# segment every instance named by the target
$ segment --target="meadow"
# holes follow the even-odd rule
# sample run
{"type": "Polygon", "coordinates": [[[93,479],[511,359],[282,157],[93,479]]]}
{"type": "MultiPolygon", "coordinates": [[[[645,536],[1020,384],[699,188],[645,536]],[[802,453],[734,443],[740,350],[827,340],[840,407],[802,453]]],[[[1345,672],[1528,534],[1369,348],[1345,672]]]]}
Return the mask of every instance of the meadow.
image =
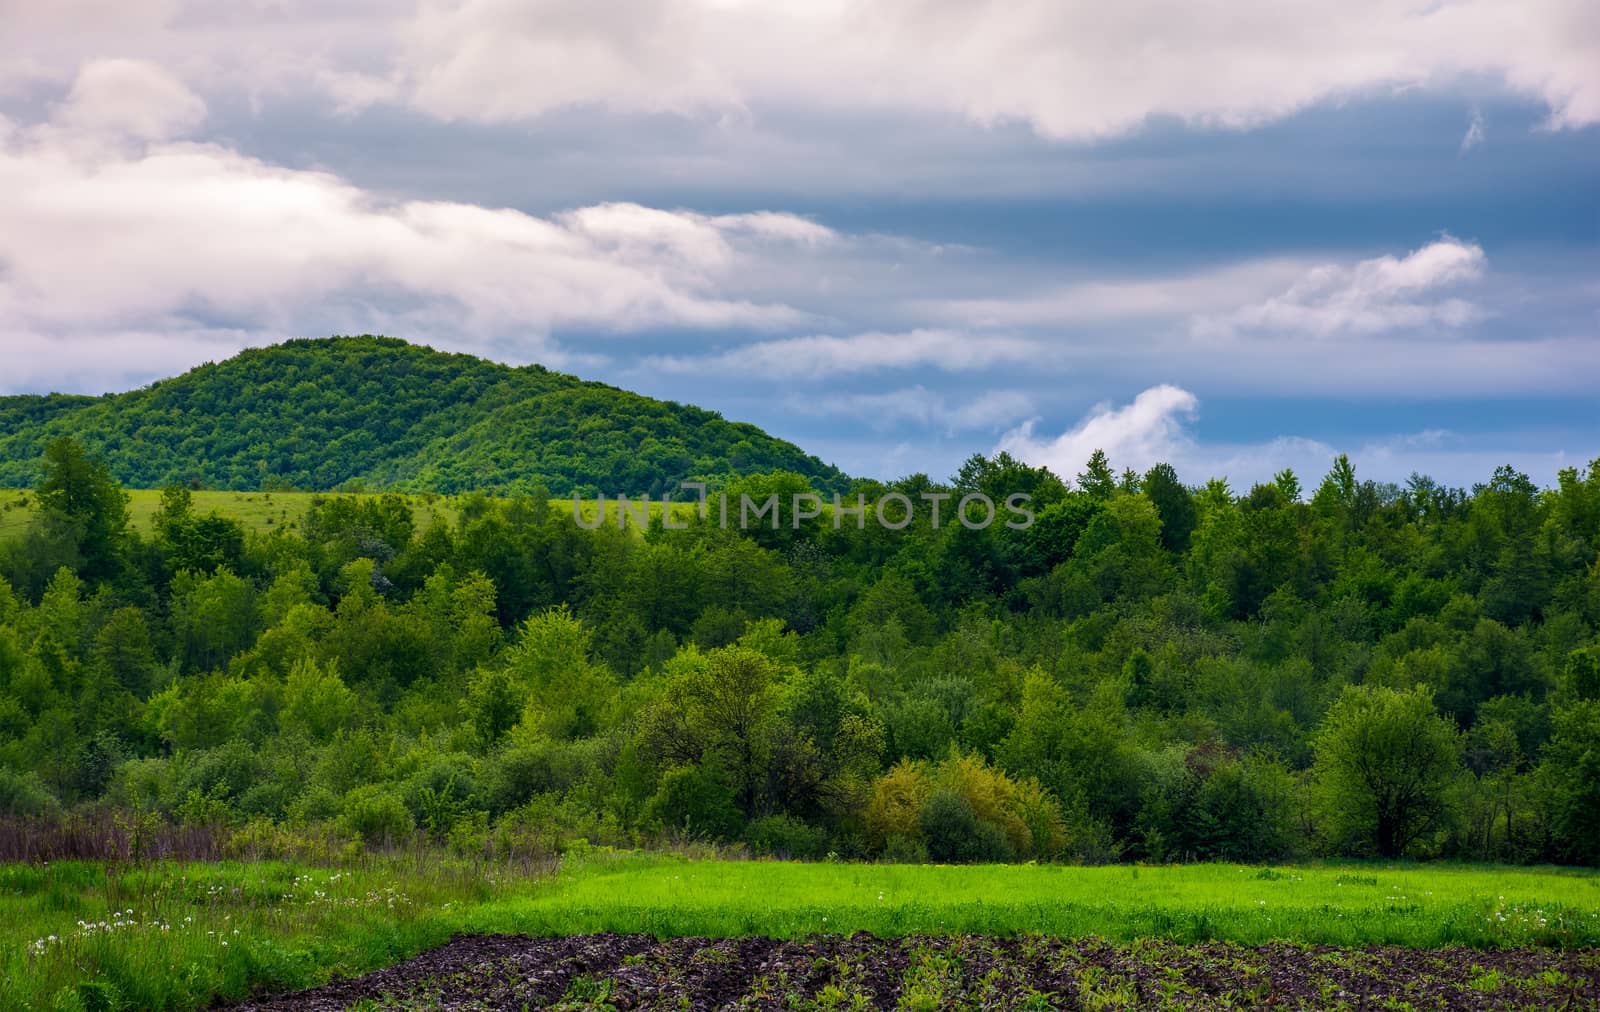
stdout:
{"type": "Polygon", "coordinates": [[[812,933],[868,931],[877,934],[1095,935],[1122,942],[1157,936],[1183,942],[1222,940],[1253,944],[1279,939],[1335,945],[1399,944],[1413,947],[1600,944],[1600,873],[1574,870],[1423,865],[1339,865],[1274,868],[1217,864],[1143,866],[989,865],[976,866],[766,862],[702,862],[639,858],[583,865],[527,895],[492,902],[473,914],[475,930],[563,934],[605,931],[643,931],[662,936],[733,936],[751,934],[790,938],[812,933]]]}
{"type": "MultiPolygon", "coordinates": [[[[286,492],[249,492],[201,490],[192,492],[192,509],[200,515],[215,511],[236,520],[247,530],[262,532],[278,527],[298,527],[314,501],[325,499],[338,493],[286,492]]],[[[37,500],[30,490],[0,490],[0,541],[20,537],[37,515],[37,500]]],[[[161,490],[127,489],[130,527],[147,539],[153,534],[155,517],[161,506],[161,490]]],[[[425,529],[436,517],[453,524],[458,514],[455,498],[431,494],[404,496],[413,511],[418,529],[425,529]]]]}
{"type": "MultiPolygon", "coordinates": [[[[197,514],[216,512],[236,520],[246,531],[267,532],[277,528],[298,529],[313,503],[343,494],[335,492],[252,492],[201,490],[192,492],[192,510],[197,514]]],[[[20,538],[37,515],[37,502],[31,490],[0,489],[0,542],[20,538]]],[[[428,494],[402,494],[412,511],[417,531],[425,530],[437,520],[453,526],[458,520],[463,497],[428,494]]],[[[162,490],[127,489],[130,527],[147,539],[154,533],[154,519],[160,509],[162,490]]],[[[597,512],[595,500],[579,500],[584,522],[592,522],[597,512]]],[[[550,506],[570,514],[572,499],[551,498],[550,506]]],[[[677,504],[674,514],[687,518],[695,508],[693,502],[677,504]]],[[[605,507],[608,521],[615,523],[618,506],[615,500],[607,500],[605,507]]],[[[659,517],[662,507],[659,501],[650,502],[649,517],[659,517]]]]}
{"type": "MultiPolygon", "coordinates": [[[[80,861],[0,866],[0,1008],[41,1010],[186,1009],[202,1007],[217,998],[240,999],[254,992],[293,990],[393,963],[448,940],[461,914],[500,893],[507,871],[420,855],[413,858],[372,858],[334,868],[284,862],[165,862],[117,867],[80,861]]],[[[524,888],[537,874],[523,869],[512,888],[524,888]]]]}
{"type": "Polygon", "coordinates": [[[214,1000],[296,989],[394,964],[461,934],[512,933],[553,936],[609,931],[679,936],[801,938],[866,931],[881,936],[1095,937],[1113,941],[1272,943],[1507,949],[1534,946],[1568,949],[1600,945],[1600,874],[1565,869],[1356,864],[1261,867],[1229,865],[1075,867],[1058,865],[956,866],[697,860],[668,856],[591,851],[571,854],[560,866],[488,864],[430,854],[362,858],[336,868],[283,862],[11,865],[0,869],[0,958],[6,1009],[195,1008],[214,1000]]]}

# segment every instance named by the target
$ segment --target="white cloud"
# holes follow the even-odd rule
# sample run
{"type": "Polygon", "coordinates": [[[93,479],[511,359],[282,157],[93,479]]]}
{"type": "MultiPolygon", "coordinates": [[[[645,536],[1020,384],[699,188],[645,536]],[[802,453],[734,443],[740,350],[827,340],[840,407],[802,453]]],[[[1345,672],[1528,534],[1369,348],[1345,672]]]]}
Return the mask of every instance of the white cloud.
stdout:
{"type": "Polygon", "coordinates": [[[1198,314],[1230,312],[1246,302],[1266,297],[1290,285],[1316,265],[1299,258],[1271,258],[1207,268],[1185,274],[1095,279],[1049,286],[1036,291],[1016,292],[1003,296],[934,299],[914,303],[918,311],[974,327],[1020,327],[1124,321],[1184,319],[1198,314]]]}
{"type": "Polygon", "coordinates": [[[1483,143],[1486,137],[1486,126],[1484,118],[1479,110],[1474,110],[1468,127],[1461,141],[1459,150],[1462,154],[1483,143]]]}
{"type": "Polygon", "coordinates": [[[1483,311],[1471,301],[1443,294],[1456,286],[1482,277],[1487,260],[1480,246],[1446,237],[1401,257],[1387,255],[1350,264],[1327,264],[1313,268],[1282,293],[1222,317],[1199,317],[1194,324],[1197,335],[1254,331],[1274,335],[1327,337],[1342,334],[1377,334],[1403,327],[1413,329],[1435,326],[1457,328],[1481,318],[1483,311]]]}
{"type": "Polygon", "coordinates": [[[751,213],[721,215],[711,219],[712,223],[725,230],[746,232],[756,235],[799,243],[810,246],[817,246],[829,243],[839,238],[833,230],[801,217],[791,214],[763,211],[751,213]]]}
{"type": "Polygon", "coordinates": [[[1021,120],[1051,138],[1092,138],[1121,133],[1158,117],[1240,128],[1280,118],[1313,103],[1388,88],[1442,85],[1467,76],[1488,76],[1548,104],[1552,126],[1573,127],[1600,121],[1600,15],[1591,0],[1460,0],[1410,5],[1381,0],[1316,0],[1288,5],[1268,0],[1199,0],[1181,4],[1151,0],[1113,5],[1087,0],[881,0],[877,2],[742,0],[426,0],[404,30],[398,65],[418,107],[437,116],[495,121],[524,118],[571,106],[682,113],[790,106],[869,107],[954,113],[982,123],[1021,120]]]}
{"type": "Polygon", "coordinates": [[[944,410],[945,404],[943,396],[920,386],[877,393],[833,394],[811,397],[793,394],[785,400],[786,408],[798,415],[820,417],[839,417],[849,419],[852,424],[880,431],[897,429],[909,424],[928,427],[944,410]]]}
{"type": "Polygon", "coordinates": [[[1481,246],[1446,236],[1406,254],[1340,260],[1279,257],[1249,260],[1173,275],[1092,279],[994,296],[913,300],[910,305],[920,313],[973,328],[1017,328],[1110,323],[1143,323],[1156,333],[1162,329],[1209,338],[1253,332],[1280,335],[1374,335],[1404,327],[1416,329],[1432,325],[1456,329],[1484,318],[1488,310],[1461,293],[1485,279],[1488,260],[1481,246]]]}
{"type": "Polygon", "coordinates": [[[788,338],[752,343],[707,356],[662,356],[645,361],[644,368],[682,373],[715,372],[792,379],[816,380],[831,376],[927,367],[950,373],[976,370],[1002,363],[1028,362],[1042,354],[1039,343],[1010,336],[978,335],[936,329],[921,329],[898,333],[871,332],[842,337],[823,335],[788,338]]]}
{"type": "Polygon", "coordinates": [[[1485,313],[1474,301],[1452,294],[1484,278],[1488,260],[1481,246],[1446,236],[1402,256],[1386,255],[1360,260],[1313,260],[1302,257],[1275,257],[1214,266],[1184,274],[1087,280],[999,297],[935,299],[914,303],[919,311],[971,327],[1019,327],[1137,321],[1174,323],[1177,329],[1205,337],[1252,332],[1299,335],[1375,334],[1401,327],[1417,328],[1429,325],[1459,327],[1480,319],[1485,313]]]}
{"type": "Polygon", "coordinates": [[[1552,484],[1558,469],[1587,461],[1550,448],[1540,433],[1522,439],[1509,435],[1501,440],[1466,439],[1441,429],[1387,435],[1337,447],[1320,440],[1287,434],[1257,442],[1201,442],[1189,426],[1199,411],[1199,398],[1182,388],[1165,385],[1146,389],[1126,406],[1099,405],[1075,426],[1056,437],[1038,435],[1034,421],[1005,435],[995,449],[1008,451],[1029,463],[1045,466],[1071,481],[1096,449],[1104,449],[1114,470],[1130,467],[1141,473],[1158,461],[1172,464],[1186,484],[1199,485],[1211,478],[1224,478],[1237,493],[1268,480],[1284,468],[1292,468],[1309,491],[1320,481],[1339,452],[1347,452],[1361,478],[1402,483],[1414,471],[1461,487],[1488,479],[1495,468],[1510,461],[1542,483],[1552,484]]]}
{"type": "Polygon", "coordinates": [[[899,429],[909,425],[919,426],[927,432],[948,435],[973,431],[995,430],[1015,422],[1033,411],[1033,398],[1025,392],[1012,390],[990,390],[970,399],[943,393],[919,385],[909,388],[873,393],[825,394],[814,396],[791,395],[784,403],[794,414],[843,418],[878,431],[899,429]]]}
{"type": "MultiPolygon", "coordinates": [[[[1409,400],[1474,397],[1497,398],[1520,395],[1583,396],[1593,388],[1592,374],[1600,367],[1600,343],[1592,334],[1558,335],[1527,338],[1477,338],[1446,343],[1421,337],[1373,335],[1335,341],[1271,341],[1245,338],[1210,341],[1158,342],[1144,351],[1144,361],[1159,360],[1169,375],[1181,375],[1185,381],[1214,393],[1274,396],[1309,395],[1337,398],[1387,398],[1409,400]]],[[[1141,373],[1135,348],[1124,351],[1122,361],[1102,360],[1101,367],[1135,379],[1141,373]]]]}
{"type": "Polygon", "coordinates": [[[67,338],[13,330],[0,323],[0,395],[54,391],[98,394],[129,389],[129,377],[148,379],[176,375],[204,362],[225,360],[247,346],[267,344],[300,335],[242,331],[170,328],[157,331],[110,331],[67,338]]]}
{"type": "MultiPolygon", "coordinates": [[[[790,383],[918,371],[917,381],[1002,371],[1010,388],[1078,382],[1149,383],[1152,363],[1188,386],[1210,392],[1428,397],[1570,392],[1585,389],[1600,354],[1591,334],[1489,335],[1461,325],[1510,309],[1487,285],[1486,256],[1478,246],[1447,237],[1408,254],[1356,259],[1270,258],[1164,277],[1130,276],[1039,287],[1036,268],[920,242],[840,233],[807,218],[773,211],[716,215],[611,202],[543,216],[456,202],[389,199],[329,173],[282,168],[215,144],[104,139],[103,90],[92,73],[46,124],[0,124],[0,343],[25,334],[63,342],[121,333],[296,335],[379,331],[497,356],[584,368],[607,364],[603,356],[579,356],[551,336],[574,331],[636,332],[674,327],[681,349],[631,363],[633,370],[790,383]],[[1337,336],[1337,340],[1261,340],[1281,335],[1337,336]],[[1459,334],[1444,355],[1433,331],[1459,334]],[[804,335],[821,323],[860,330],[804,335]]],[[[150,114],[134,133],[166,134],[198,115],[181,86],[137,65],[117,70],[165,100],[137,104],[150,114]]],[[[974,413],[957,425],[981,431],[980,416],[1010,423],[1002,404],[985,417],[970,396],[948,400],[947,411],[974,413]]],[[[52,375],[74,378],[80,357],[63,343],[52,375]]],[[[1540,297],[1537,278],[1517,298],[1540,297]]],[[[140,379],[159,373],[154,357],[140,379]]]]}
{"type": "Polygon", "coordinates": [[[1289,116],[1313,104],[1418,87],[1481,91],[1485,82],[1545,104],[1551,128],[1578,128],[1600,122],[1600,12],[1593,0],[1450,0],[1415,5],[1379,0],[1304,0],[1289,6],[1272,0],[1137,0],[1113,6],[1097,0],[582,0],[280,0],[217,5],[184,0],[0,0],[0,95],[42,82],[64,84],[83,62],[115,56],[166,66],[210,96],[214,90],[249,97],[315,94],[346,115],[379,103],[402,104],[443,120],[519,121],[570,108],[663,113],[749,124],[778,112],[953,117],[983,125],[1018,122],[1051,139],[1091,140],[1126,133],[1157,119],[1243,129],[1289,116]]]}
{"type": "Polygon", "coordinates": [[[348,118],[378,104],[397,102],[402,98],[401,84],[393,77],[347,70],[335,67],[327,67],[316,70],[313,78],[319,88],[333,100],[335,112],[348,118]]]}
{"type": "Polygon", "coordinates": [[[170,73],[152,64],[136,60],[114,59],[94,61],[83,66],[63,104],[55,111],[55,122],[70,130],[142,140],[163,140],[187,134],[206,117],[206,103],[170,73]]]}
{"type": "Polygon", "coordinates": [[[954,297],[908,299],[906,305],[922,318],[978,335],[996,331],[1036,343],[1027,365],[1038,377],[1090,377],[1148,384],[1154,362],[1164,377],[1181,377],[1184,384],[1215,393],[1423,398],[1578,393],[1588,389],[1590,371],[1600,367],[1600,348],[1582,319],[1540,326],[1526,307],[1535,302],[1554,320],[1562,307],[1593,305],[1593,286],[1570,268],[1489,272],[1487,255],[1479,245],[1447,236],[1412,251],[1371,257],[1279,257],[1246,261],[1164,276],[1127,276],[1049,284],[1005,278],[1002,271],[942,277],[931,288],[956,289],[954,297]],[[978,297],[959,295],[959,285],[994,293],[978,297]]]}
{"type": "Polygon", "coordinates": [[[956,431],[992,429],[1012,423],[1034,410],[1034,399],[1026,393],[1012,390],[996,390],[986,392],[975,399],[961,404],[949,412],[951,430],[956,431]]]}
{"type": "Polygon", "coordinates": [[[134,59],[161,66],[207,93],[221,89],[253,97],[266,93],[315,89],[347,104],[359,96],[358,76],[372,76],[390,62],[394,33],[407,12],[386,0],[244,0],[232,3],[209,3],[193,0],[0,0],[0,21],[7,29],[0,37],[0,92],[69,82],[83,63],[112,57],[134,59]]]}
{"type": "Polygon", "coordinates": [[[141,65],[91,66],[49,124],[0,130],[0,332],[9,350],[26,347],[30,357],[58,338],[57,375],[72,375],[84,346],[70,340],[122,333],[314,334],[384,330],[482,347],[517,333],[525,347],[552,352],[544,336],[556,326],[624,330],[649,327],[766,328],[800,323],[809,315],[780,301],[746,296],[777,269],[827,247],[834,233],[808,220],[774,212],[720,217],[615,202],[546,217],[452,202],[386,200],[330,174],[277,167],[213,144],[154,141],[195,122],[201,110],[177,81],[141,65]],[[124,144],[99,144],[106,131],[120,131],[124,144]]]}
{"type": "Polygon", "coordinates": [[[1117,468],[1130,466],[1142,471],[1157,462],[1171,459],[1177,451],[1192,443],[1182,424],[1197,413],[1200,401],[1191,391],[1165,384],[1142,391],[1131,403],[1119,408],[1106,403],[1096,407],[1077,425],[1055,437],[1036,435],[1036,422],[1031,421],[1005,435],[997,447],[1035,465],[1043,464],[1059,475],[1069,479],[1079,471],[1097,448],[1104,451],[1117,468]]]}

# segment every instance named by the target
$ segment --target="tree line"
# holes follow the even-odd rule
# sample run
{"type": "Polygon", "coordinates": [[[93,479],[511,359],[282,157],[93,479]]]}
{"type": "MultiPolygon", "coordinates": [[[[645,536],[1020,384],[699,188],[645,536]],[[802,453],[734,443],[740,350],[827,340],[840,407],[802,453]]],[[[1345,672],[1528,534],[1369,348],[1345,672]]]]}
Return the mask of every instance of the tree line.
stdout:
{"type": "MultiPolygon", "coordinates": [[[[583,529],[540,489],[516,498],[459,497],[455,520],[421,527],[401,494],[322,496],[299,523],[252,531],[225,514],[197,512],[184,485],[168,487],[149,537],[130,530],[125,495],[104,464],[66,436],[46,448],[31,527],[0,547],[0,815],[47,818],[69,810],[110,810],[220,826],[322,827],[370,842],[419,834],[467,848],[519,833],[629,845],[689,837],[743,843],[756,853],[918,860],[1272,860],[1323,855],[1600,863],[1600,460],[1544,489],[1509,467],[1468,491],[1413,477],[1404,487],[1360,480],[1344,457],[1309,491],[1291,471],[1242,492],[1217,479],[1190,487],[1167,465],[1118,474],[1099,452],[1070,481],[1003,455],[971,458],[951,480],[854,481],[848,497],[1029,494],[1031,526],[834,524],[826,519],[739,531],[693,518],[683,527],[583,529]]],[[[776,471],[725,480],[717,493],[760,500],[816,489],[804,474],[776,471]]]]}

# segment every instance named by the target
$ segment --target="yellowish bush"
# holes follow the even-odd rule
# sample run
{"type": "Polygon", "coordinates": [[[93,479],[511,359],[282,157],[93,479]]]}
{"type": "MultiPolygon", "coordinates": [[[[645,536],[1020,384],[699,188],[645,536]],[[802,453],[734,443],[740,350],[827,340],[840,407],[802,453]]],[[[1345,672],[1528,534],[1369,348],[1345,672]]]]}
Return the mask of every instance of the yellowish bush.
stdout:
{"type": "Polygon", "coordinates": [[[1001,829],[1017,855],[1048,858],[1060,855],[1067,846],[1067,832],[1059,801],[1035,779],[1015,781],[1000,769],[988,765],[980,755],[955,752],[938,764],[904,760],[874,782],[866,816],[870,842],[880,848],[892,837],[921,838],[919,816],[928,798],[937,791],[948,791],[962,798],[980,820],[1001,829]]]}
{"type": "Polygon", "coordinates": [[[1056,858],[1065,851],[1068,841],[1067,829],[1059,801],[1035,778],[1014,782],[1015,790],[1011,810],[1027,829],[1030,837],[1030,849],[1021,852],[1040,858],[1056,858]]]}
{"type": "Polygon", "coordinates": [[[1032,833],[1016,811],[1017,785],[1001,770],[988,766],[979,755],[955,752],[937,766],[934,776],[935,789],[947,789],[966,800],[980,820],[999,827],[1018,854],[1026,855],[1032,852],[1032,833]]]}
{"type": "Polygon", "coordinates": [[[882,847],[887,839],[894,836],[913,838],[921,834],[918,819],[923,804],[933,790],[933,781],[927,763],[902,760],[875,782],[867,813],[867,826],[870,840],[875,847],[882,847]]]}

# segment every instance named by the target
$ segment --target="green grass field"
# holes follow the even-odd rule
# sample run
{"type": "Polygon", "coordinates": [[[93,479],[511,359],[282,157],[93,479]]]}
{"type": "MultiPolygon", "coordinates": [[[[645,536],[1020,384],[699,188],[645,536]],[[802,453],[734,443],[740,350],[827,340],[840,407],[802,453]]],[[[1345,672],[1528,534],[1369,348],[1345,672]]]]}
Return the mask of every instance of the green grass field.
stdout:
{"type": "Polygon", "coordinates": [[[452,909],[489,900],[495,886],[479,870],[432,862],[427,870],[398,861],[375,861],[358,868],[331,870],[277,863],[170,863],[112,871],[99,863],[67,862],[0,869],[0,1009],[197,1009],[219,996],[241,998],[256,990],[288,990],[396,962],[449,938],[452,909]]]}
{"type": "Polygon", "coordinates": [[[578,933],[605,930],[673,935],[794,937],[814,932],[1044,934],[1256,943],[1274,939],[1343,945],[1592,946],[1600,944],[1600,874],[1586,871],[1487,867],[1346,865],[1267,869],[1226,865],[1139,867],[992,866],[964,867],[694,861],[658,856],[600,854],[571,862],[557,875],[426,857],[376,858],[339,870],[281,863],[167,864],[110,871],[98,863],[0,867],[0,1008],[89,1009],[108,996],[136,1008],[194,1008],[217,997],[240,998],[255,990],[296,988],[398,962],[459,932],[578,933]]]}
{"type": "MultiPolygon", "coordinates": [[[[339,493],[197,491],[192,493],[192,508],[199,513],[218,512],[239,521],[247,530],[268,531],[277,526],[297,527],[316,498],[326,498],[339,493]]],[[[0,489],[0,541],[21,536],[37,512],[32,491],[0,489]]],[[[459,514],[460,498],[440,495],[406,495],[414,514],[417,531],[425,530],[437,517],[453,525],[459,514]]],[[[152,533],[154,518],[160,508],[161,490],[128,490],[131,526],[145,537],[152,533]]],[[[688,519],[696,506],[691,501],[675,504],[674,515],[688,519]]],[[[593,521],[596,507],[594,500],[582,500],[581,507],[585,521],[593,521]]],[[[554,498],[549,501],[553,508],[570,513],[572,500],[554,498]]],[[[607,500],[606,507],[607,519],[614,524],[618,507],[616,500],[607,500]]],[[[653,501],[648,514],[653,518],[661,515],[661,502],[653,501]]],[[[631,514],[627,522],[631,528],[636,514],[631,514]]]]}
{"type": "Polygon", "coordinates": [[[1080,867],[1056,865],[962,866],[669,861],[656,858],[592,864],[521,897],[498,900],[472,915],[475,929],[550,933],[644,931],[663,936],[760,934],[788,938],[814,932],[939,933],[1094,935],[1120,940],[1157,936],[1183,941],[1218,939],[1254,943],[1277,939],[1344,945],[1386,943],[1416,946],[1587,945],[1600,943],[1600,875],[1586,871],[1437,866],[1323,866],[1274,869],[1225,865],[1080,867]]]}
{"type": "MultiPolygon", "coordinates": [[[[196,512],[207,513],[214,510],[237,520],[248,530],[266,531],[278,525],[295,526],[302,521],[314,498],[325,498],[334,493],[282,492],[238,492],[201,490],[192,493],[192,507],[196,512]]],[[[0,490],[0,540],[21,535],[35,515],[35,500],[32,491],[0,490]]],[[[154,518],[160,508],[161,490],[128,490],[131,526],[146,537],[152,532],[154,518]]],[[[418,529],[425,529],[436,516],[453,523],[457,515],[455,500],[450,496],[407,496],[415,515],[418,529]]]]}

